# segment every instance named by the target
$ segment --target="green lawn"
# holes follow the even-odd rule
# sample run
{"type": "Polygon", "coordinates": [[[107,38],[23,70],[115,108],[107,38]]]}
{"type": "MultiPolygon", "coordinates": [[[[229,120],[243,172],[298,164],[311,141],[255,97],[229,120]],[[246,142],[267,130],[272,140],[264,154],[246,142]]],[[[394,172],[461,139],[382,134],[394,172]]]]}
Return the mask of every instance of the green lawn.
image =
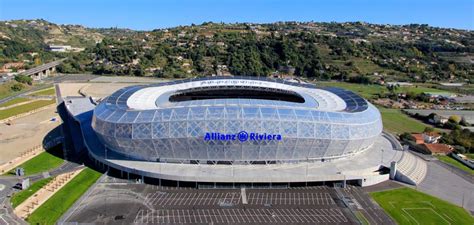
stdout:
{"type": "Polygon", "coordinates": [[[34,92],[29,95],[34,96],[54,96],[55,94],[55,88],[53,87],[54,88],[49,88],[45,89],[35,92],[34,92]]]}
{"type": "Polygon", "coordinates": [[[462,208],[440,199],[409,188],[399,188],[401,189],[390,190],[388,191],[369,193],[379,205],[400,225],[409,224],[417,225],[422,224],[443,224],[470,225],[474,224],[474,218],[467,211],[462,208]]]}
{"type": "MultiPolygon", "coordinates": [[[[62,158],[62,149],[61,145],[59,145],[45,152],[43,152],[39,154],[33,158],[18,166],[24,168],[26,176],[39,173],[51,170],[52,169],[59,167],[64,161],[62,158]]],[[[8,173],[11,174],[15,174],[14,170],[13,170],[8,173]]]]}
{"type": "Polygon", "coordinates": [[[441,161],[447,163],[456,167],[469,173],[474,175],[474,170],[471,169],[455,159],[449,156],[443,156],[439,155],[441,156],[435,156],[441,161]]]}
{"type": "Polygon", "coordinates": [[[13,116],[23,113],[25,113],[39,108],[55,103],[55,100],[39,100],[26,104],[7,109],[3,110],[0,110],[0,119],[4,119],[13,116]]]}
{"type": "Polygon", "coordinates": [[[91,185],[95,183],[102,174],[89,168],[87,168],[84,170],[56,193],[35,211],[26,219],[30,224],[53,225],[74,203],[78,199],[88,190],[91,185]]]}
{"type": "Polygon", "coordinates": [[[381,113],[383,122],[384,129],[390,132],[400,134],[404,132],[417,133],[421,132],[426,128],[424,127],[430,126],[408,116],[404,114],[398,109],[389,109],[381,107],[378,108],[381,113]]]}
{"type": "Polygon", "coordinates": [[[13,81],[9,81],[1,84],[0,85],[0,99],[6,98],[14,95],[17,94],[25,92],[31,89],[33,87],[25,84],[23,90],[15,92],[10,88],[15,84],[19,82],[13,81]]]}
{"type": "Polygon", "coordinates": [[[6,107],[20,103],[25,102],[31,100],[27,98],[23,98],[19,97],[20,98],[15,98],[4,103],[0,104],[0,107],[6,107]]]}
{"type": "Polygon", "coordinates": [[[53,179],[53,177],[49,177],[35,182],[36,183],[31,184],[29,188],[25,190],[20,191],[16,193],[11,197],[11,201],[13,208],[15,208],[43,187],[53,179]]]}
{"type": "MultiPolygon", "coordinates": [[[[344,82],[317,82],[316,85],[338,87],[350,90],[358,94],[367,99],[375,98],[377,94],[385,93],[388,94],[389,92],[385,86],[377,85],[369,85],[359,84],[344,82]]],[[[417,94],[425,92],[446,92],[446,91],[423,86],[421,85],[415,84],[412,86],[404,86],[400,87],[395,91],[398,93],[405,93],[410,91],[417,94]]]]}

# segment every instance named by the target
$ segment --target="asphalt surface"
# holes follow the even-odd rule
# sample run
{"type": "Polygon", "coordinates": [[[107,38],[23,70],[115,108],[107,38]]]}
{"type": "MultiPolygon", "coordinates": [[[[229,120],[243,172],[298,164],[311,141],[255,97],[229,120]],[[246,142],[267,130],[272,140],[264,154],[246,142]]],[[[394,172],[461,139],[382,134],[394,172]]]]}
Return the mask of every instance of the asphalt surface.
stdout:
{"type": "Polygon", "coordinates": [[[11,207],[10,201],[10,197],[14,191],[13,186],[20,181],[20,179],[16,177],[8,176],[1,176],[0,179],[0,224],[27,224],[27,223],[14,215],[13,210],[11,207]]]}
{"type": "Polygon", "coordinates": [[[435,163],[442,167],[443,167],[447,170],[448,170],[452,173],[453,173],[471,183],[474,183],[474,175],[469,173],[454,166],[443,162],[436,159],[437,160],[433,160],[432,163],[435,163]]]}
{"type": "Polygon", "coordinates": [[[359,212],[367,219],[370,224],[396,225],[396,222],[393,221],[378,204],[375,203],[364,189],[360,187],[352,186],[348,186],[345,188],[340,188],[341,192],[346,196],[350,198],[354,204],[350,207],[355,211],[359,212]]]}
{"type": "MultiPolygon", "coordinates": [[[[283,189],[210,189],[181,188],[129,183],[125,180],[104,176],[67,212],[60,221],[67,223],[120,224],[129,224],[133,223],[144,224],[281,224],[358,224],[356,218],[340,198],[333,187],[325,186],[318,186],[283,189]]],[[[348,186],[344,191],[345,195],[349,196],[359,203],[359,211],[373,224],[394,224],[378,205],[374,204],[364,190],[360,187],[348,186]]]]}
{"type": "Polygon", "coordinates": [[[427,162],[428,168],[427,174],[424,180],[415,188],[426,193],[440,198],[462,207],[469,211],[474,215],[474,183],[470,180],[466,180],[465,177],[459,176],[459,174],[452,171],[457,171],[455,170],[447,169],[444,163],[434,160],[433,161],[427,162]]]}

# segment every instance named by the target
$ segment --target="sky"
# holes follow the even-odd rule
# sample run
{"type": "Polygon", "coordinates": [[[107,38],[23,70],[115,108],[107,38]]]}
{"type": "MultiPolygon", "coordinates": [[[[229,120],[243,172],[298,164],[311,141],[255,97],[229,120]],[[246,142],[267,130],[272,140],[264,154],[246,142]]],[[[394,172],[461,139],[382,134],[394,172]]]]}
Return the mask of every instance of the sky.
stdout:
{"type": "Polygon", "coordinates": [[[172,27],[181,25],[200,24],[207,21],[233,23],[238,22],[245,22],[264,23],[282,21],[346,22],[357,21],[381,24],[408,24],[412,23],[427,24],[438,27],[455,28],[474,30],[474,0],[312,0],[215,0],[67,0],[0,0],[0,20],[25,19],[44,19],[54,23],[63,24],[78,24],[90,27],[100,27],[107,28],[111,27],[128,28],[138,30],[148,30],[172,27]]]}

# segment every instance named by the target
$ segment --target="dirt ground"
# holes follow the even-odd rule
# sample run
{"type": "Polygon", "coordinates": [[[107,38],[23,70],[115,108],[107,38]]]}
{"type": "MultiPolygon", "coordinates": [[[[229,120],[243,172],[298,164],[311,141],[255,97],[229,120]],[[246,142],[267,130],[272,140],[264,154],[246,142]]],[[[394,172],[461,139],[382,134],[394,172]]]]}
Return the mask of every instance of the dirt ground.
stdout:
{"type": "Polygon", "coordinates": [[[126,86],[137,85],[132,83],[60,83],[59,86],[61,93],[62,97],[69,96],[80,96],[79,91],[83,93],[93,97],[100,98],[106,97],[118,90],[126,86]]]}
{"type": "Polygon", "coordinates": [[[48,133],[61,124],[57,114],[55,105],[51,105],[48,109],[20,118],[12,120],[12,125],[0,124],[0,164],[2,164],[21,155],[21,153],[25,152],[35,146],[42,144],[44,138],[48,135],[56,135],[56,133],[48,133]],[[52,117],[56,118],[56,121],[51,121],[52,117]]]}

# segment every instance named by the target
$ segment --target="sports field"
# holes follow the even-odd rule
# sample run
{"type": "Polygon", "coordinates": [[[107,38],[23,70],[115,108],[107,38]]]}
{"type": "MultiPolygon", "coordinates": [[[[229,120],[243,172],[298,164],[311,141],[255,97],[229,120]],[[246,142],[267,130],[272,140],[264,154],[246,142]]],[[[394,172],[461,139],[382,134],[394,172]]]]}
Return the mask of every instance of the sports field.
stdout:
{"type": "Polygon", "coordinates": [[[462,208],[437,198],[409,188],[402,188],[393,190],[380,192],[369,193],[374,199],[397,223],[402,225],[407,224],[419,225],[430,224],[438,224],[467,225],[474,224],[474,218],[467,211],[462,208]]]}

